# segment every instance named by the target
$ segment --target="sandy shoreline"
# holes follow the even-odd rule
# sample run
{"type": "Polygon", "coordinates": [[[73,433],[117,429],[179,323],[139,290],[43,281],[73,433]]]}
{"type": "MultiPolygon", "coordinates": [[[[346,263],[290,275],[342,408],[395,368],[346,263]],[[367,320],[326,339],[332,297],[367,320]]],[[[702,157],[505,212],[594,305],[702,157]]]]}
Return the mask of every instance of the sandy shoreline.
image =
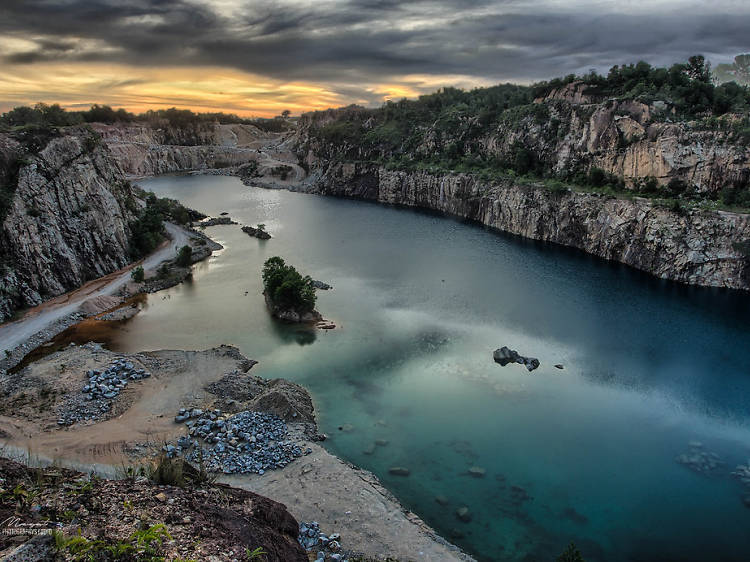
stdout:
{"type": "MultiPolygon", "coordinates": [[[[25,419],[15,410],[12,416],[0,406],[0,443],[5,443],[4,454],[41,463],[54,463],[80,470],[94,470],[110,478],[122,473],[123,467],[147,460],[158,454],[163,444],[184,434],[184,427],[173,422],[174,413],[181,407],[209,407],[218,400],[203,388],[228,372],[237,371],[238,362],[245,360],[235,348],[225,347],[201,352],[181,351],[162,351],[128,355],[112,353],[96,345],[71,346],[34,362],[19,373],[27,380],[51,379],[57,385],[67,386],[68,392],[78,393],[85,369],[100,367],[114,357],[127,357],[139,365],[147,365],[154,372],[151,379],[130,386],[118,400],[122,402],[120,409],[114,408],[112,417],[95,423],[85,422],[63,429],[57,426],[53,414],[41,419],[25,419]]],[[[390,557],[400,560],[468,561],[473,559],[441,537],[415,514],[405,509],[374,475],[334,456],[312,438],[311,424],[289,423],[290,433],[300,446],[313,451],[281,469],[261,475],[226,476],[221,481],[266,496],[285,505],[298,521],[318,521],[324,531],[341,533],[344,547],[374,558],[390,557]]],[[[16,348],[7,362],[17,363],[27,354],[67,328],[89,316],[106,312],[97,309],[88,314],[77,313],[63,317],[16,348]]],[[[264,187],[291,189],[300,183],[305,174],[296,165],[267,155],[268,164],[292,164],[295,174],[288,181],[254,178],[252,182],[264,187]]],[[[233,169],[217,171],[203,170],[191,173],[239,175],[233,169]]],[[[282,417],[288,405],[271,402],[271,409],[281,407],[276,413],[282,417]]],[[[257,404],[259,410],[268,410],[268,404],[257,404]]],[[[0,371],[0,383],[7,382],[0,371]]],[[[311,409],[309,421],[315,427],[311,409]]],[[[29,414],[38,408],[36,402],[29,414]]]]}
{"type": "Polygon", "coordinates": [[[267,471],[264,475],[232,475],[221,478],[223,482],[261,494],[286,505],[290,513],[300,521],[318,521],[325,531],[341,533],[344,548],[373,557],[391,557],[400,560],[472,560],[442,538],[414,514],[405,509],[373,474],[351,465],[326,451],[317,441],[312,402],[303,387],[283,380],[267,381],[248,372],[254,363],[242,356],[236,348],[225,346],[204,351],[163,351],[129,354],[113,353],[94,343],[81,346],[72,345],[35,362],[18,373],[1,379],[0,424],[4,429],[0,439],[6,446],[5,455],[22,456],[81,469],[96,469],[109,477],[123,472],[123,468],[152,461],[164,444],[185,434],[185,426],[174,422],[173,417],[180,407],[221,408],[225,411],[262,410],[276,414],[288,423],[291,441],[312,452],[288,464],[284,469],[267,471]],[[83,421],[66,428],[57,425],[58,412],[74,399],[80,399],[86,369],[101,368],[121,357],[150,371],[152,377],[132,383],[113,402],[112,410],[99,421],[83,421]]]}

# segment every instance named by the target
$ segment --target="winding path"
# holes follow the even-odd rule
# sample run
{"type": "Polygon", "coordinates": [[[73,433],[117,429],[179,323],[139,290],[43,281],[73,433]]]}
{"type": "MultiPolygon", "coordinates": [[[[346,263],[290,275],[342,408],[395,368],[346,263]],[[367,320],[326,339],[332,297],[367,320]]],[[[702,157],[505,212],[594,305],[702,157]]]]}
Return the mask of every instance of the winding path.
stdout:
{"type": "Polygon", "coordinates": [[[20,320],[0,324],[0,348],[11,350],[27,341],[32,336],[45,329],[58,320],[75,312],[82,303],[91,298],[113,295],[129,282],[132,269],[140,265],[146,270],[153,270],[163,261],[174,257],[178,248],[188,243],[191,233],[176,225],[165,222],[165,227],[170,237],[171,241],[155,251],[143,260],[103,277],[89,282],[77,289],[59,296],[31,309],[20,320]]]}

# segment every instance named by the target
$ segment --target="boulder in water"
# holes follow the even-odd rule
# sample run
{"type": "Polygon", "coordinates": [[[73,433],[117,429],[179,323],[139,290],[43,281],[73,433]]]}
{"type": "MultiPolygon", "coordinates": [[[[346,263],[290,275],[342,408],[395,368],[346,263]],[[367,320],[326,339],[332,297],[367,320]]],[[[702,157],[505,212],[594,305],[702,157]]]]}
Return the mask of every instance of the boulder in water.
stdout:
{"type": "Polygon", "coordinates": [[[240,229],[247,234],[263,240],[267,240],[271,238],[271,235],[264,230],[259,228],[255,228],[248,226],[244,226],[240,229]]]}
{"type": "Polygon", "coordinates": [[[537,358],[521,356],[516,350],[512,350],[507,347],[507,345],[493,351],[493,357],[494,361],[502,366],[506,366],[510,363],[517,363],[526,366],[527,370],[530,372],[536,369],[541,365],[537,358]]]}
{"type": "Polygon", "coordinates": [[[442,495],[439,495],[435,497],[436,504],[437,503],[442,506],[446,506],[449,502],[448,498],[442,495]]]}
{"type": "Polygon", "coordinates": [[[332,286],[324,282],[317,280],[313,280],[312,283],[314,288],[320,290],[329,290],[333,288],[332,286]]]}
{"type": "Polygon", "coordinates": [[[519,355],[517,351],[509,349],[508,347],[504,346],[503,347],[495,350],[493,354],[493,358],[495,362],[500,364],[501,366],[505,366],[510,363],[515,363],[519,359],[519,355]]]}

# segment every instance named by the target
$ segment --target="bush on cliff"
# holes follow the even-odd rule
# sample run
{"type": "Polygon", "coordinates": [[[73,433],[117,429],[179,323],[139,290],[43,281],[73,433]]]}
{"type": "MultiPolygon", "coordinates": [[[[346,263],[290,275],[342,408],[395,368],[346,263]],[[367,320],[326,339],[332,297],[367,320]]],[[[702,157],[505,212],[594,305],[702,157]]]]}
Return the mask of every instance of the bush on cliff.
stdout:
{"type": "Polygon", "coordinates": [[[308,276],[303,276],[292,266],[286,265],[283,259],[277,256],[268,259],[264,264],[262,276],[265,293],[274,305],[283,309],[292,309],[300,313],[310,312],[315,308],[316,296],[312,279],[308,276]]]}
{"type": "Polygon", "coordinates": [[[192,263],[192,248],[188,245],[184,245],[179,251],[178,255],[176,259],[176,264],[181,267],[189,267],[192,263]]]}

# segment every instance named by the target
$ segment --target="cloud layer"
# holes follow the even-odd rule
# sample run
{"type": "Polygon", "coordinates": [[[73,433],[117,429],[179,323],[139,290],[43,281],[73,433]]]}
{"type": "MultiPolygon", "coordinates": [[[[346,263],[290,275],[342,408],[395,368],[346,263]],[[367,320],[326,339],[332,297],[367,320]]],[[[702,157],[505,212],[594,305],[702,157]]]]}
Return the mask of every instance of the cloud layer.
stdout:
{"type": "Polygon", "coordinates": [[[97,68],[108,65],[130,69],[123,81],[139,81],[138,69],[150,75],[157,69],[182,69],[186,76],[200,74],[204,68],[220,69],[273,84],[267,98],[279,93],[279,84],[295,84],[301,97],[304,84],[327,93],[332,102],[376,103],[390,95],[412,95],[445,84],[468,86],[505,81],[532,81],[642,59],[664,65],[701,52],[716,61],[729,60],[736,54],[750,50],[750,5],[744,1],[718,0],[711,3],[692,1],[642,1],[480,0],[353,0],[305,2],[289,0],[248,2],[240,0],[137,0],[125,3],[120,0],[3,0],[0,10],[0,51],[4,70],[15,76],[27,74],[30,68],[97,68]]]}

